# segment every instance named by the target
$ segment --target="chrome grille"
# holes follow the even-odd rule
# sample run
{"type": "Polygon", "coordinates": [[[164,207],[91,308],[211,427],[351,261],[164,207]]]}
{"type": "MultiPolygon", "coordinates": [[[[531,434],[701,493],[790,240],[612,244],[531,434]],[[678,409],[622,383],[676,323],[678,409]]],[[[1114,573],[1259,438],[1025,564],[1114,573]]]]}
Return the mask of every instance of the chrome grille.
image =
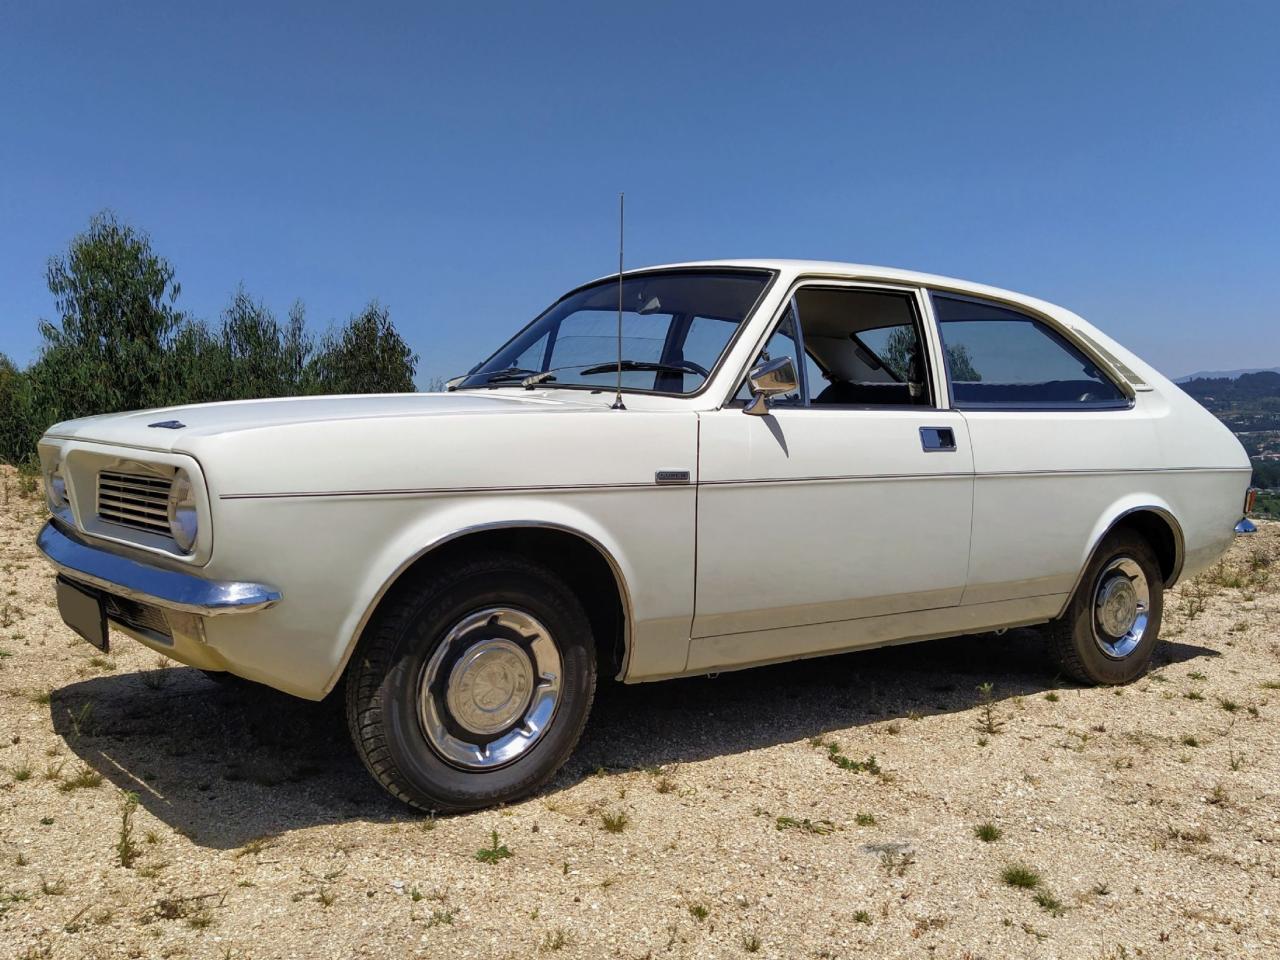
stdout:
{"type": "Polygon", "coordinates": [[[169,478],[104,470],[98,475],[98,515],[101,520],[166,536],[171,534],[168,518],[168,499],[172,482],[169,478]]]}
{"type": "Polygon", "coordinates": [[[103,594],[106,615],[110,620],[139,631],[154,634],[167,640],[172,640],[171,631],[165,614],[159,608],[109,594],[103,594]]]}

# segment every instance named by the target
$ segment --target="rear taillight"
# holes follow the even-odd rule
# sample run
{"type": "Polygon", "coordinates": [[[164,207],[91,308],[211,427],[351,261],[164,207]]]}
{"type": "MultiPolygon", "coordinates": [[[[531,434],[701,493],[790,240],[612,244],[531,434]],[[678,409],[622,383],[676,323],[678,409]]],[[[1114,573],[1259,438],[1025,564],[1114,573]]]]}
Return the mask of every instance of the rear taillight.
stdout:
{"type": "Polygon", "coordinates": [[[1258,492],[1258,488],[1251,488],[1246,491],[1244,506],[1244,513],[1246,516],[1254,510],[1258,492]]]}

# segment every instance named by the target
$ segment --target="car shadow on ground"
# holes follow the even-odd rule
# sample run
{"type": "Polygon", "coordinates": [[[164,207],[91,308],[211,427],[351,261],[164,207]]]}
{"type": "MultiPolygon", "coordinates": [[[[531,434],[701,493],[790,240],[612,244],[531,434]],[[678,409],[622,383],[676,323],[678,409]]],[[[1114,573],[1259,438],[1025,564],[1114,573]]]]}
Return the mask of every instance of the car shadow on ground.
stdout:
{"type": "MultiPolygon", "coordinates": [[[[260,686],[216,684],[195,670],[177,668],[91,678],[56,690],[49,701],[53,725],[74,753],[119,789],[134,792],[148,811],[202,847],[234,849],[257,837],[343,821],[405,822],[420,816],[387,796],[371,779],[352,750],[338,697],[319,704],[298,700],[260,686]]],[[[1050,669],[1042,637],[1032,629],[970,636],[807,660],[708,677],[636,685],[604,684],[579,748],[544,793],[566,788],[598,770],[625,770],[704,760],[892,719],[968,710],[981,702],[980,684],[990,682],[995,701],[1069,686],[1050,669]]],[[[1152,667],[1219,655],[1206,647],[1166,641],[1158,649],[1152,667]]]]}

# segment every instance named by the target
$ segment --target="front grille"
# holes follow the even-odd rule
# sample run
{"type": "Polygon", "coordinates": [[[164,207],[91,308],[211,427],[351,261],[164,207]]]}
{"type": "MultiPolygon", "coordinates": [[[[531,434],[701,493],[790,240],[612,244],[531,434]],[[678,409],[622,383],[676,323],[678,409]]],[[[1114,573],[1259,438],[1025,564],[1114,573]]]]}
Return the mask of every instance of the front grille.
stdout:
{"type": "Polygon", "coordinates": [[[164,613],[159,608],[110,594],[103,594],[105,613],[108,618],[124,626],[158,635],[166,639],[171,639],[171,631],[164,613]]]}
{"type": "Polygon", "coordinates": [[[103,470],[98,475],[98,515],[101,520],[165,536],[171,535],[168,517],[168,499],[172,483],[171,479],[148,475],[103,470]]]}

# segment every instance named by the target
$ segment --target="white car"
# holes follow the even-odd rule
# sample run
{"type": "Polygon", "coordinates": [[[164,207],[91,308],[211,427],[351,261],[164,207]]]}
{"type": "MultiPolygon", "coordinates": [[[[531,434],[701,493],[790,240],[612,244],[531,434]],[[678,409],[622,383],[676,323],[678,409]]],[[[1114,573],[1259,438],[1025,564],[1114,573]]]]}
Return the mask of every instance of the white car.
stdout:
{"type": "Polygon", "coordinates": [[[462,810],[514,799],[543,785],[572,752],[588,716],[598,672],[636,683],[951,635],[1046,623],[1063,673],[1086,683],[1122,684],[1143,673],[1159,634],[1164,589],[1216,561],[1245,521],[1250,461],[1231,433],[1170,381],[1073,313],[1037,299],[968,282],[900,270],[824,262],[721,260],[631,271],[572,290],[444,393],[240,401],[84,418],[52,426],[39,445],[53,515],[38,544],[58,572],[58,603],[67,624],[105,650],[109,626],[178,661],[319,700],[342,684],[352,737],[369,770],[391,794],[424,810],[462,810]]]}

